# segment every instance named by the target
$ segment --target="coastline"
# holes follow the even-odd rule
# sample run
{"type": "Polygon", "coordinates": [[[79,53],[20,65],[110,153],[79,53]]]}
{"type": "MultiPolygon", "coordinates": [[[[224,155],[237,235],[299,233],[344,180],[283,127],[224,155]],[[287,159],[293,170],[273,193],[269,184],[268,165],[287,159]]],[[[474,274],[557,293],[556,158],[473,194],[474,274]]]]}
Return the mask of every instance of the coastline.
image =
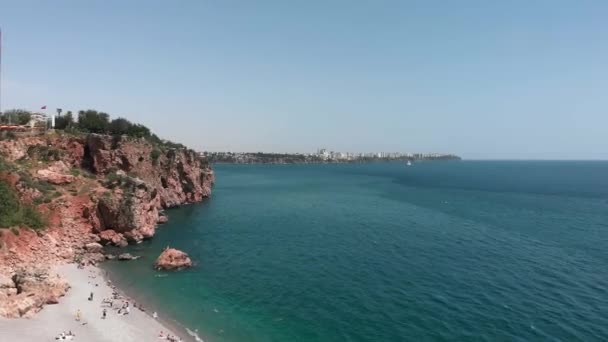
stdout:
{"type": "MultiPolygon", "coordinates": [[[[145,309],[144,313],[152,319],[152,313],[156,311],[159,315],[155,320],[165,327],[166,327],[168,331],[176,332],[174,335],[181,337],[183,342],[196,342],[195,338],[188,333],[189,328],[181,322],[168,314],[162,310],[162,306],[155,301],[155,298],[145,298],[141,294],[137,294],[137,288],[124,283],[115,278],[119,278],[114,274],[115,270],[105,267],[106,263],[114,261],[107,261],[96,266],[103,272],[105,279],[110,280],[118,292],[125,297],[130,299],[135,302],[144,304],[145,309]]],[[[118,263],[122,263],[122,261],[117,261],[118,263]]]]}
{"type": "Polygon", "coordinates": [[[142,311],[132,306],[134,302],[121,289],[117,287],[104,275],[106,271],[96,266],[89,266],[79,269],[75,263],[56,266],[53,270],[66,280],[71,286],[65,296],[60,299],[58,304],[46,305],[40,312],[30,319],[14,319],[0,318],[0,335],[7,340],[24,342],[51,341],[62,332],[72,331],[76,335],[73,341],[101,342],[128,341],[166,341],[159,338],[160,331],[180,337],[182,341],[195,341],[185,331],[178,329],[164,320],[154,319],[148,311],[142,311]],[[120,315],[116,312],[123,301],[116,299],[112,309],[106,304],[101,305],[104,298],[110,298],[113,290],[118,292],[132,305],[129,315],[120,315]],[[75,320],[77,310],[80,310],[82,318],[80,322],[75,320]],[[107,311],[107,318],[102,320],[102,311],[105,307],[107,311]],[[91,292],[95,293],[93,301],[86,300],[91,292]]]}
{"type": "MultiPolygon", "coordinates": [[[[279,161],[210,161],[210,164],[215,165],[329,165],[352,164],[363,164],[386,163],[406,163],[408,160],[393,159],[389,160],[379,159],[377,160],[356,160],[334,161],[294,161],[296,162],[279,161]]],[[[454,161],[460,161],[463,159],[459,157],[458,158],[432,159],[413,159],[408,161],[418,163],[423,162],[454,161]]]]}

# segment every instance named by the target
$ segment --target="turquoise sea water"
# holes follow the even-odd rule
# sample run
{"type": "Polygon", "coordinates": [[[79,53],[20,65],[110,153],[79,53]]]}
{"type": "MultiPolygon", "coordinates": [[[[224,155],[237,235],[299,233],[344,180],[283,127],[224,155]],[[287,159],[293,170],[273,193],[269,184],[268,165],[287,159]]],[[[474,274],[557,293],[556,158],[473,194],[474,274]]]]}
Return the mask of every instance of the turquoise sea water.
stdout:
{"type": "Polygon", "coordinates": [[[216,165],[217,182],[212,198],[205,202],[168,211],[170,223],[159,228],[156,238],[127,250],[143,257],[137,261],[105,264],[115,279],[140,299],[153,304],[163,316],[171,316],[209,341],[608,341],[608,162],[461,161],[417,163],[410,167],[397,163],[345,165],[216,165]],[[153,261],[167,244],[186,251],[198,264],[192,269],[176,273],[155,272],[152,268],[153,261]]]}

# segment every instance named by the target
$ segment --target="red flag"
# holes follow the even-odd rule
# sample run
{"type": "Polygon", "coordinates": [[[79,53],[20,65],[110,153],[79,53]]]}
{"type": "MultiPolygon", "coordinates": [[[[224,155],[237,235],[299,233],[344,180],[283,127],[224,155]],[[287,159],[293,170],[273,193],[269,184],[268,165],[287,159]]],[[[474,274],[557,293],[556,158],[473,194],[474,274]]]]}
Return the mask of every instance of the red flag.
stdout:
{"type": "Polygon", "coordinates": [[[41,107],[41,109],[45,109],[48,107],[45,105],[41,107]]]}

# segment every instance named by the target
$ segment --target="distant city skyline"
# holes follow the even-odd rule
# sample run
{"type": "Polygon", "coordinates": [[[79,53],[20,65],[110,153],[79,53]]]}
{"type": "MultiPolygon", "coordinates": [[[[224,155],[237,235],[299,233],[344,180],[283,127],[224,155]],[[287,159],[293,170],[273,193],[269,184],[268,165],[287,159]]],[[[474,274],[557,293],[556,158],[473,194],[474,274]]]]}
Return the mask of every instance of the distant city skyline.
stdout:
{"type": "Polygon", "coordinates": [[[407,162],[408,167],[412,162],[419,161],[456,160],[460,160],[460,157],[451,154],[431,153],[409,153],[391,152],[355,153],[349,152],[329,151],[326,149],[320,149],[314,153],[274,153],[252,152],[212,152],[208,151],[198,152],[201,156],[211,163],[252,164],[303,164],[326,163],[360,163],[384,161],[401,162],[407,162]]]}
{"type": "Polygon", "coordinates": [[[0,16],[2,35],[2,110],[17,108],[36,110],[47,104],[47,115],[57,108],[74,111],[92,108],[145,124],[161,137],[180,142],[200,151],[250,151],[308,153],[324,145],[338,151],[414,151],[452,153],[467,159],[608,159],[607,125],[608,49],[607,1],[534,1],[487,2],[477,1],[377,1],[373,2],[325,1],[288,2],[275,0],[218,2],[198,1],[167,2],[119,1],[26,1],[2,2],[0,16]]]}

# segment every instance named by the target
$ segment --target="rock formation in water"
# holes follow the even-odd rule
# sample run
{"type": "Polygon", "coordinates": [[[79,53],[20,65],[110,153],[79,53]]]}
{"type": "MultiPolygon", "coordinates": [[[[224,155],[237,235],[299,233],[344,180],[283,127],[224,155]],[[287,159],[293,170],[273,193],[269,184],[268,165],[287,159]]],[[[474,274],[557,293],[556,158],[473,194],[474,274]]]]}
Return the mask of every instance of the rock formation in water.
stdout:
{"type": "Polygon", "coordinates": [[[184,252],[176,249],[167,247],[161,254],[157,259],[154,265],[157,270],[178,270],[192,266],[192,262],[188,255],[184,252]]]}

